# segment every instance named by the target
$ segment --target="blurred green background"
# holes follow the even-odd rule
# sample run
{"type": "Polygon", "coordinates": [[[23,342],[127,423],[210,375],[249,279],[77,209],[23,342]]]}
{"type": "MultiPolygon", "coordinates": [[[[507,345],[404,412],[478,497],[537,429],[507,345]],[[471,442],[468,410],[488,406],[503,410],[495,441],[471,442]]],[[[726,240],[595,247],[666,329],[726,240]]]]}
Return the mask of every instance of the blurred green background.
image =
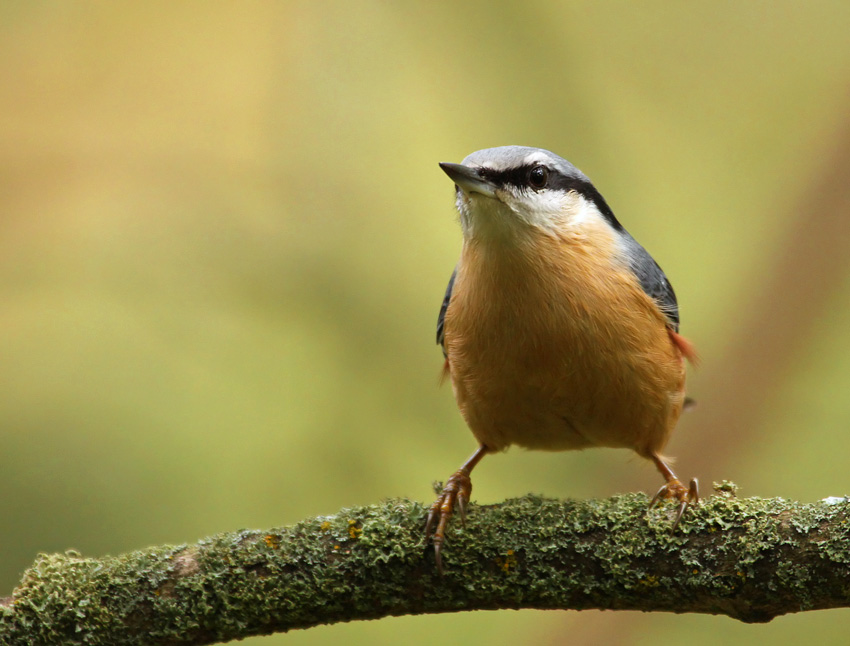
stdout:
{"type": "MultiPolygon", "coordinates": [[[[737,481],[743,494],[808,500],[850,493],[847,457],[850,446],[850,218],[844,157],[850,100],[850,5],[841,2],[583,3],[13,2],[0,3],[0,469],[3,479],[0,534],[2,594],[8,594],[38,552],[75,548],[91,556],[196,540],[218,531],[276,526],[397,495],[430,502],[432,481],[446,478],[476,448],[447,389],[436,386],[442,358],[433,341],[436,313],[461,244],[451,184],[436,165],[488,146],[522,144],[550,148],[590,174],[621,220],[663,266],[678,291],[685,334],[700,348],[703,364],[690,381],[699,408],[684,418],[670,447],[683,477],[737,481]]],[[[745,626],[727,618],[610,612],[484,612],[363,622],[246,640],[245,644],[577,644],[846,643],[847,610],[788,615],[763,626],[745,626]]],[[[546,454],[514,450],[485,460],[476,472],[474,498],[487,503],[533,491],[559,497],[607,496],[619,491],[653,491],[662,483],[654,469],[620,450],[546,454]]]]}

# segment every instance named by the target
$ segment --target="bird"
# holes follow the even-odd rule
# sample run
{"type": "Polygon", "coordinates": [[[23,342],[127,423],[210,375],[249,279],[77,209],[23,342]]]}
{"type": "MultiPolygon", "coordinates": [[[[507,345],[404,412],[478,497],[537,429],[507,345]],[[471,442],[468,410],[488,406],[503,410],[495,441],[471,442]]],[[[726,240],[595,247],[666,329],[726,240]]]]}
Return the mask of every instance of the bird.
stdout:
{"type": "Polygon", "coordinates": [[[571,163],[546,149],[514,145],[478,150],[459,163],[440,162],[439,166],[455,184],[456,204],[463,236],[461,255],[451,277],[437,318],[437,341],[444,354],[443,376],[449,378],[460,413],[480,446],[448,480],[428,512],[424,537],[433,545],[437,569],[443,574],[442,552],[447,527],[456,507],[464,524],[472,487],[470,473],[485,455],[513,447],[552,451],[605,447],[627,448],[653,462],[665,481],[649,505],[670,497],[678,502],[673,531],[688,506],[699,502],[698,481],[692,479],[687,487],[676,476],[662,452],[684,408],[691,402],[685,393],[686,363],[698,360],[693,345],[679,333],[679,308],[673,288],[657,262],[625,229],[589,178],[571,163]]]}

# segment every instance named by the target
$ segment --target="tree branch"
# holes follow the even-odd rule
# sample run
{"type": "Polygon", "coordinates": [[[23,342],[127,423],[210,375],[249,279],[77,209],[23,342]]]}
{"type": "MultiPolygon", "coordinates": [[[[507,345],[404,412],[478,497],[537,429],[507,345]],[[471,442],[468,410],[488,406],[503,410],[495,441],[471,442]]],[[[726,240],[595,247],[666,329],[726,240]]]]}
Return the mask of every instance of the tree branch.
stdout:
{"type": "Polygon", "coordinates": [[[531,496],[490,506],[471,506],[465,529],[456,518],[449,530],[444,556],[447,574],[439,576],[422,534],[426,508],[419,503],[399,499],[307,520],[288,528],[220,534],[193,545],[157,547],[116,557],[89,559],[74,553],[40,556],[11,596],[0,601],[0,644],[206,644],[334,622],[398,615],[503,608],[619,609],[723,614],[747,622],[764,622],[784,613],[850,606],[850,498],[832,498],[810,504],[774,499],[736,499],[733,485],[723,483],[718,494],[688,512],[676,534],[669,532],[673,504],[646,512],[647,498],[639,493],[604,500],[560,501],[531,496]]]}

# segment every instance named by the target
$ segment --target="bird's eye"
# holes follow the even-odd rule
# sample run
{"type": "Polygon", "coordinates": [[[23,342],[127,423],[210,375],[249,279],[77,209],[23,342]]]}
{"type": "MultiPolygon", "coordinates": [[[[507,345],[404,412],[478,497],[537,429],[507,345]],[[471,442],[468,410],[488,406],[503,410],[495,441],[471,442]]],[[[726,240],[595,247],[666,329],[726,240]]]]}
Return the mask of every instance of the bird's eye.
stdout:
{"type": "Polygon", "coordinates": [[[543,188],[547,184],[549,174],[548,169],[544,166],[535,166],[529,171],[528,180],[531,186],[537,189],[543,188]]]}

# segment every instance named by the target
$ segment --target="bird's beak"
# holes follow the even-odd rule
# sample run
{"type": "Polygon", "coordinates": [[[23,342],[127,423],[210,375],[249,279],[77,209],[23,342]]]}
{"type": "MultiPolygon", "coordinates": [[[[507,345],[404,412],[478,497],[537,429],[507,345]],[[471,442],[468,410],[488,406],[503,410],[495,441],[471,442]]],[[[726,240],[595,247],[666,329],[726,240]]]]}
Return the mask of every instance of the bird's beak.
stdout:
{"type": "Polygon", "coordinates": [[[455,183],[462,190],[467,194],[474,193],[478,193],[487,197],[496,198],[495,186],[490,182],[479,175],[476,169],[461,164],[445,162],[440,162],[440,167],[455,183]]]}

